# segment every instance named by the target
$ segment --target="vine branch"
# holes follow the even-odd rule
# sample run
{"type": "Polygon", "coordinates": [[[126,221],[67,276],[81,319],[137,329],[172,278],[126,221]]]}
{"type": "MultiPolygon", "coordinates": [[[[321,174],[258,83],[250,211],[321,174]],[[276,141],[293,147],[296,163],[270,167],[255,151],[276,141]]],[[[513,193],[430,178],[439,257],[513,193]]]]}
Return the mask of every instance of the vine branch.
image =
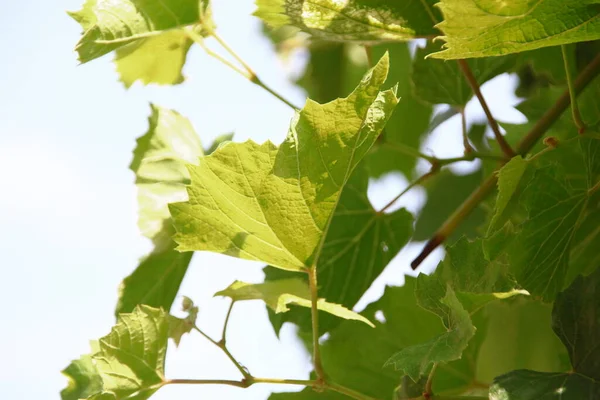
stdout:
{"type": "MultiPolygon", "coordinates": [[[[600,54],[598,54],[580,73],[573,83],[573,91],[566,90],[557,101],[537,122],[519,143],[516,148],[517,154],[524,156],[532,149],[537,142],[560,117],[569,106],[571,102],[571,93],[574,93],[575,97],[581,93],[600,72],[600,54]]],[[[457,227],[495,187],[497,179],[495,171],[482,183],[448,219],[426,244],[420,254],[412,261],[411,266],[414,271],[422,262],[434,249],[445,241],[454,231],[457,227]]]]}
{"type": "Polygon", "coordinates": [[[321,360],[320,352],[319,337],[318,314],[317,301],[318,303],[318,297],[317,274],[316,265],[308,269],[308,277],[311,296],[311,308],[312,330],[313,358],[314,367],[318,382],[324,382],[325,376],[321,360]]]}
{"type": "Polygon", "coordinates": [[[473,73],[466,60],[462,59],[457,60],[458,64],[473,92],[478,99],[492,129],[499,145],[504,154],[508,157],[512,157],[516,154],[514,151],[506,141],[500,130],[499,125],[491,113],[486,101],[482,94],[478,83],[473,73]]]}

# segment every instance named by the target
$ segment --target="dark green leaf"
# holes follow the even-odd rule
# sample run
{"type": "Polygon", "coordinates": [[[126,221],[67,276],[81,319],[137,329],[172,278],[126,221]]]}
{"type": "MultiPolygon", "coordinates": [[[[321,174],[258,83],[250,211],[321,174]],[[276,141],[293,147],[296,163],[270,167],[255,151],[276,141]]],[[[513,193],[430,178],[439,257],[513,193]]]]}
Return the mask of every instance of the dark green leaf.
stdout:
{"type": "Polygon", "coordinates": [[[572,366],[575,371],[595,380],[600,380],[600,268],[586,278],[579,277],[563,292],[557,295],[553,310],[553,328],[569,352],[572,366]]]}
{"type": "Polygon", "coordinates": [[[575,373],[548,373],[525,370],[516,370],[497,378],[490,390],[490,400],[553,400],[557,399],[564,400],[594,400],[600,398],[600,383],[582,375],[575,373]]]}

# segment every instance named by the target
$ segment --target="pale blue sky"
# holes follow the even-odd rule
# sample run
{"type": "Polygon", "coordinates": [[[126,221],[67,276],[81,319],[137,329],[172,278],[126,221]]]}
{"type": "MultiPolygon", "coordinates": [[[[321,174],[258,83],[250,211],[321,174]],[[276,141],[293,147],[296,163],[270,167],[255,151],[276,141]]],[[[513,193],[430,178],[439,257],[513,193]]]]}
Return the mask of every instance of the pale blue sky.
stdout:
{"type": "MultiPolygon", "coordinates": [[[[146,131],[149,102],[176,109],[191,119],[205,145],[221,133],[234,131],[237,142],[251,137],[259,142],[269,139],[279,142],[284,138],[292,113],[289,108],[194,48],[185,69],[187,83],[176,87],[143,87],[137,84],[128,91],[119,83],[109,56],[79,67],[73,50],[81,29],[64,12],[79,9],[81,0],[23,0],[6,5],[0,17],[0,46],[3,50],[0,75],[0,249],[2,253],[0,291],[4,308],[0,332],[3,353],[0,365],[0,390],[6,399],[57,399],[66,381],[59,373],[71,360],[88,351],[88,340],[105,335],[112,325],[118,284],[137,265],[137,260],[151,248],[147,240],[139,235],[136,225],[136,196],[132,173],[127,169],[136,138],[146,131]]],[[[256,376],[306,379],[310,368],[308,355],[299,347],[290,326],[284,328],[280,342],[275,338],[262,303],[250,302],[235,307],[229,341],[232,351],[256,376]]],[[[269,42],[261,36],[259,21],[250,15],[254,8],[251,0],[215,0],[214,15],[221,34],[256,71],[262,79],[297,104],[304,104],[304,93],[289,83],[285,65],[275,57],[269,42]]],[[[228,302],[211,296],[237,279],[257,282],[262,279],[261,264],[204,253],[196,255],[180,292],[193,298],[201,307],[199,324],[217,337],[228,302]]],[[[169,353],[167,376],[173,378],[214,378],[237,379],[236,372],[217,351],[196,335],[184,338],[180,349],[169,353]]],[[[256,385],[247,391],[229,387],[168,387],[152,398],[173,400],[194,398],[265,399],[272,387],[256,385]]],[[[410,247],[401,252],[359,305],[359,309],[379,296],[386,282],[401,284],[409,262],[419,247],[410,247]]],[[[461,154],[458,121],[452,121],[443,131],[439,129],[425,147],[441,157],[461,154]]],[[[370,196],[379,207],[400,191],[407,182],[399,176],[389,176],[371,185],[370,196]]],[[[508,95],[491,105],[494,111],[505,119],[517,116],[510,107],[516,100],[508,95]]],[[[513,84],[505,75],[484,88],[484,93],[506,92],[513,84]]],[[[423,191],[416,190],[402,201],[415,211],[424,197],[423,191]]],[[[475,115],[482,115],[476,104],[470,107],[475,115]]],[[[301,68],[301,55],[293,68],[301,68]]]]}

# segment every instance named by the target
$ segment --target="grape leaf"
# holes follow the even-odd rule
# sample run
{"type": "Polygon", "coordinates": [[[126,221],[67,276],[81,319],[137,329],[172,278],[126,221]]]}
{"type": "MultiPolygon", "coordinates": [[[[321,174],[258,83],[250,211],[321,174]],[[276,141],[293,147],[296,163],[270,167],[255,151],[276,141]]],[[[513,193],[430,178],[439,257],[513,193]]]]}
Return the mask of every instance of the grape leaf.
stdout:
{"type": "Polygon", "coordinates": [[[95,365],[94,364],[90,355],[84,355],[79,359],[74,361],[66,368],[62,372],[68,379],[68,384],[66,388],[61,391],[61,398],[64,400],[73,400],[86,399],[90,396],[102,390],[102,380],[95,365]]]}
{"type": "Polygon", "coordinates": [[[65,371],[70,379],[69,385],[61,394],[63,399],[81,399],[83,395],[88,399],[126,399],[145,400],[158,390],[164,380],[164,368],[169,328],[169,315],[162,310],[144,306],[137,306],[133,312],[120,314],[110,333],[92,344],[93,354],[74,361],[65,371]]]}
{"type": "MultiPolygon", "coordinates": [[[[404,287],[386,287],[383,297],[366,307],[362,315],[375,322],[375,330],[364,325],[345,321],[330,333],[330,337],[321,345],[321,355],[324,368],[332,381],[375,398],[384,399],[390,398],[398,384],[398,373],[390,369],[382,369],[382,366],[391,354],[406,346],[415,345],[430,337],[438,334],[443,330],[436,316],[418,306],[414,295],[415,279],[406,275],[404,287]]],[[[330,392],[318,393],[308,388],[299,393],[280,393],[271,395],[270,400],[280,400],[345,399],[346,397],[330,392]]]]}
{"type": "Polygon", "coordinates": [[[193,181],[188,188],[189,201],[169,205],[177,232],[174,238],[180,251],[197,250],[208,250],[246,259],[263,261],[286,270],[302,271],[318,262],[323,241],[342,189],[353,170],[375,141],[398,100],[393,90],[378,92],[387,75],[389,58],[385,55],[374,68],[368,72],[357,88],[349,97],[321,105],[309,100],[303,110],[296,114],[286,140],[278,148],[270,142],[260,145],[250,141],[241,144],[231,143],[221,146],[211,155],[201,159],[199,166],[188,166],[193,181]]]}
{"type": "Polygon", "coordinates": [[[182,303],[182,311],[187,312],[188,315],[184,318],[180,318],[169,315],[169,337],[173,339],[176,346],[178,346],[183,335],[190,332],[195,326],[199,310],[197,306],[195,306],[192,300],[184,295],[182,303]]]}
{"type": "Polygon", "coordinates": [[[556,294],[564,287],[569,264],[569,255],[573,237],[579,225],[588,201],[588,190],[575,190],[569,184],[563,172],[557,167],[552,167],[539,168],[523,193],[523,202],[528,210],[528,218],[521,224],[521,228],[510,245],[509,251],[511,262],[511,268],[519,283],[532,294],[541,296],[548,301],[553,299],[556,294]]]}
{"type": "MultiPolygon", "coordinates": [[[[321,266],[318,270],[319,295],[332,302],[352,309],[372,283],[408,241],[412,232],[412,216],[403,208],[388,214],[377,212],[372,206],[367,196],[368,175],[363,162],[357,168],[344,188],[323,246],[321,266]]],[[[296,323],[302,331],[310,332],[312,327],[310,311],[298,310],[292,313],[275,315],[270,312],[270,318],[277,334],[284,322],[290,321],[296,323]]],[[[292,277],[295,273],[267,267],[265,271],[267,281],[292,277]]],[[[321,316],[319,324],[320,333],[324,334],[340,323],[340,319],[321,316]]]]}
{"type": "Polygon", "coordinates": [[[521,184],[521,180],[529,163],[520,156],[515,156],[498,171],[498,193],[493,216],[488,228],[488,235],[498,230],[504,223],[508,217],[506,216],[512,210],[509,206],[513,201],[515,193],[521,184]]]}
{"type": "Polygon", "coordinates": [[[600,384],[596,381],[577,373],[555,373],[539,372],[527,370],[517,370],[501,376],[496,379],[494,384],[490,389],[489,400],[550,400],[554,399],[569,400],[593,400],[600,397],[600,384]]]}
{"type": "Polygon", "coordinates": [[[412,39],[416,37],[431,36],[437,33],[433,27],[435,16],[439,14],[437,10],[431,9],[436,0],[411,0],[400,3],[377,0],[350,0],[341,2],[333,0],[256,0],[257,8],[254,15],[262,19],[270,26],[276,28],[286,25],[293,25],[317,37],[334,41],[352,41],[362,43],[375,43],[383,41],[403,41],[412,39]]]}
{"type": "MultiPolygon", "coordinates": [[[[84,31],[81,38],[76,47],[80,61],[84,63],[138,41],[138,52],[142,46],[146,52],[149,44],[157,45],[157,38],[163,35],[171,40],[175,37],[171,30],[194,24],[198,24],[211,29],[213,24],[210,18],[210,11],[206,0],[172,0],[157,2],[150,2],[142,0],[86,0],[82,10],[68,14],[81,25],[84,31]],[[143,43],[147,38],[152,40],[143,43]]],[[[148,77],[147,73],[141,73],[138,70],[137,74],[148,77]]],[[[129,75],[125,74],[125,81],[130,80],[129,75]]],[[[169,63],[173,60],[162,60],[169,63]]],[[[139,53],[136,58],[140,57],[139,53]]]]}
{"type": "MultiPolygon", "coordinates": [[[[254,300],[262,300],[276,313],[281,313],[289,311],[288,305],[291,304],[307,308],[311,308],[311,296],[309,287],[306,282],[299,278],[290,278],[255,284],[236,281],[227,288],[216,293],[215,296],[223,296],[230,297],[233,301],[254,300]]],[[[317,300],[317,308],[321,310],[341,318],[360,321],[370,326],[375,327],[369,320],[354,312],[338,304],[330,303],[323,299],[317,300]]]]}
{"type": "Polygon", "coordinates": [[[579,277],[563,292],[557,295],[553,310],[553,328],[569,352],[572,366],[575,371],[596,380],[600,380],[600,322],[600,268],[586,278],[579,277]]]}
{"type": "MultiPolygon", "coordinates": [[[[472,90],[459,67],[458,63],[426,58],[430,54],[437,52],[441,49],[439,42],[428,42],[426,47],[417,49],[413,66],[412,79],[414,95],[421,100],[433,104],[447,104],[464,107],[474,94],[472,90]]],[[[511,56],[501,57],[480,58],[467,61],[477,82],[481,85],[496,76],[508,71],[514,64],[515,58],[511,56]]]]}
{"type": "Polygon", "coordinates": [[[577,42],[600,39],[600,2],[596,0],[523,0],[508,2],[502,2],[486,0],[443,0],[438,4],[444,16],[444,21],[437,25],[445,35],[441,37],[445,42],[444,51],[431,55],[436,58],[453,59],[494,56],[577,42]]]}
{"type": "Polygon", "coordinates": [[[176,245],[171,238],[175,232],[170,219],[167,203],[186,199],[185,185],[190,182],[185,163],[196,163],[204,154],[201,143],[189,120],[173,110],[152,105],[148,131],[138,139],[130,169],[136,174],[136,184],[138,188],[139,217],[138,224],[143,234],[153,240],[154,250],[142,260],[136,270],[121,283],[118,304],[115,313],[130,312],[140,303],[169,310],[175,297],[192,258],[193,252],[181,253],[175,250],[176,245]]]}
{"type": "Polygon", "coordinates": [[[181,83],[185,80],[182,71],[189,49],[194,42],[182,31],[168,31],[158,36],[138,40],[116,50],[115,64],[122,83],[128,88],[138,80],[143,84],[155,83],[165,85],[172,85],[181,83]]]}
{"type": "Polygon", "coordinates": [[[469,316],[486,304],[498,298],[505,298],[520,293],[517,285],[507,271],[508,267],[499,259],[487,259],[484,253],[482,240],[470,242],[464,237],[448,248],[446,257],[431,276],[420,274],[417,280],[416,294],[418,305],[434,313],[442,319],[447,332],[424,343],[405,348],[391,357],[385,365],[391,365],[416,381],[428,371],[430,363],[445,362],[459,359],[476,331],[469,316]]]}

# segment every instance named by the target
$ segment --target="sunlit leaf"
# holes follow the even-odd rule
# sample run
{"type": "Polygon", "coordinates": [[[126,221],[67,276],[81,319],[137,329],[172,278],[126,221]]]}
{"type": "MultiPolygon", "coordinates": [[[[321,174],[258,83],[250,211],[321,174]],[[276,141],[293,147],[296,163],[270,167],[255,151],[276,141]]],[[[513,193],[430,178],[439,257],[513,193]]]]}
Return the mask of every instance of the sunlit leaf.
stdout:
{"type": "Polygon", "coordinates": [[[513,196],[521,184],[521,179],[527,168],[528,162],[520,156],[515,156],[498,171],[498,193],[493,216],[488,228],[488,234],[497,230],[503,225],[507,218],[506,213],[510,211],[509,205],[514,200],[513,196]]]}
{"type": "Polygon", "coordinates": [[[402,41],[424,36],[431,36],[437,33],[433,27],[435,18],[439,15],[438,11],[433,9],[434,0],[409,0],[402,3],[388,2],[373,0],[346,0],[342,1],[328,0],[257,0],[257,11],[253,14],[262,19],[269,25],[276,28],[285,25],[293,25],[317,37],[335,41],[353,41],[363,43],[369,43],[385,41],[402,41]]]}
{"type": "MultiPolygon", "coordinates": [[[[308,308],[311,308],[311,295],[309,287],[306,282],[299,278],[289,278],[257,284],[253,284],[236,281],[227,288],[216,293],[215,296],[223,296],[230,297],[233,301],[256,300],[262,300],[273,310],[277,313],[288,312],[290,304],[308,308]]],[[[344,319],[348,319],[360,321],[372,326],[374,326],[369,320],[354,312],[338,304],[330,303],[323,299],[319,299],[317,302],[318,309],[344,319]]]]}
{"type": "Polygon", "coordinates": [[[386,55],[363,79],[358,87],[349,97],[321,105],[309,100],[303,110],[297,113],[292,123],[287,139],[278,148],[270,142],[259,145],[251,141],[243,143],[229,143],[219,147],[212,155],[202,158],[198,166],[188,166],[192,182],[188,189],[189,201],[169,205],[178,234],[174,237],[180,251],[208,250],[246,259],[263,261],[283,269],[301,271],[318,262],[325,235],[343,187],[353,170],[375,141],[398,100],[393,90],[379,91],[387,75],[389,60],[386,55]]]}
{"type": "Polygon", "coordinates": [[[155,38],[163,34],[172,35],[171,30],[201,23],[207,26],[212,26],[207,2],[195,0],[170,0],[158,2],[150,2],[142,0],[87,0],[80,11],[68,13],[83,27],[83,34],[76,47],[81,63],[87,62],[137,41],[155,38]]]}
{"type": "Polygon", "coordinates": [[[494,56],[551,46],[600,39],[600,3],[596,0],[522,0],[507,2],[488,0],[443,0],[438,4],[445,18],[438,26],[444,34],[443,38],[446,42],[444,51],[437,54],[433,57],[451,59],[494,56]]]}
{"type": "Polygon", "coordinates": [[[182,303],[182,310],[188,314],[185,318],[180,318],[169,315],[169,337],[173,339],[177,347],[178,346],[183,335],[190,332],[195,326],[199,310],[197,305],[196,307],[190,298],[184,296],[182,303]]]}
{"type": "Polygon", "coordinates": [[[95,365],[94,364],[91,355],[84,355],[79,359],[74,361],[66,368],[62,372],[68,379],[68,386],[60,392],[62,400],[73,400],[86,399],[90,396],[97,393],[102,390],[102,380],[95,365]]]}

